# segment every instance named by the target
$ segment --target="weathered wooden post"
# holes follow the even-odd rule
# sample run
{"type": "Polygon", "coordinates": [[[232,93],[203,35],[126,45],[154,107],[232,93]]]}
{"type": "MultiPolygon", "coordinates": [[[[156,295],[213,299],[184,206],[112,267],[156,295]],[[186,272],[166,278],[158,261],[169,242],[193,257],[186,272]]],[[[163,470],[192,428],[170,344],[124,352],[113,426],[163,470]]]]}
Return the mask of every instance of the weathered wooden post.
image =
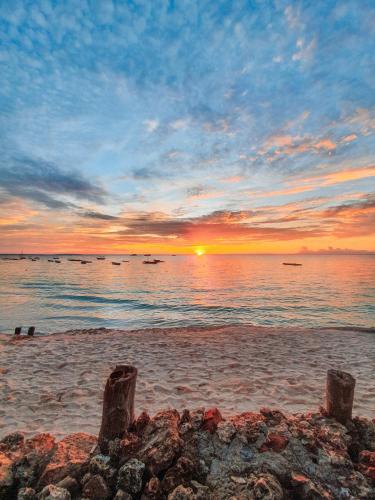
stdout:
{"type": "Polygon", "coordinates": [[[123,435],[134,421],[134,404],[137,370],[134,366],[120,365],[115,368],[107,380],[104,392],[102,420],[98,441],[99,447],[103,453],[107,453],[108,449],[108,442],[116,438],[122,438],[123,435]]]}
{"type": "Polygon", "coordinates": [[[34,336],[35,331],[35,327],[34,326],[30,326],[32,327],[29,327],[27,335],[30,336],[34,336]]]}
{"type": "Polygon", "coordinates": [[[327,371],[326,394],[326,407],[328,415],[334,418],[341,423],[345,425],[352,417],[352,411],[354,395],[355,381],[354,377],[351,374],[337,370],[331,369],[327,371]]]}
{"type": "Polygon", "coordinates": [[[16,335],[20,335],[21,333],[22,327],[16,327],[14,333],[16,335]]]}

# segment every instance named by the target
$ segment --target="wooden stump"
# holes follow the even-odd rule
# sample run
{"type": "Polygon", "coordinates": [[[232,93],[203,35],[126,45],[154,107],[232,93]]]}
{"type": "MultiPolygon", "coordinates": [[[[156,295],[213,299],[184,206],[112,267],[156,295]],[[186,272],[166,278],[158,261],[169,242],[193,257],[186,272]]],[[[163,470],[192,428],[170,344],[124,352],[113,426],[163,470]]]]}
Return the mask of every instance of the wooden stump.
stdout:
{"type": "Polygon", "coordinates": [[[27,335],[30,336],[34,336],[35,331],[35,327],[33,326],[31,327],[29,327],[27,335]]]}
{"type": "Polygon", "coordinates": [[[21,333],[22,327],[16,327],[15,330],[14,334],[16,335],[20,335],[21,333]]]}
{"type": "Polygon", "coordinates": [[[352,411],[354,395],[355,381],[351,374],[337,370],[330,369],[327,373],[326,392],[326,408],[329,416],[334,418],[341,423],[345,425],[352,417],[352,411]]]}
{"type": "Polygon", "coordinates": [[[98,441],[99,447],[103,453],[108,453],[108,442],[116,438],[122,438],[123,435],[134,421],[134,404],[137,370],[134,366],[118,365],[107,380],[104,392],[102,420],[98,441]]]}

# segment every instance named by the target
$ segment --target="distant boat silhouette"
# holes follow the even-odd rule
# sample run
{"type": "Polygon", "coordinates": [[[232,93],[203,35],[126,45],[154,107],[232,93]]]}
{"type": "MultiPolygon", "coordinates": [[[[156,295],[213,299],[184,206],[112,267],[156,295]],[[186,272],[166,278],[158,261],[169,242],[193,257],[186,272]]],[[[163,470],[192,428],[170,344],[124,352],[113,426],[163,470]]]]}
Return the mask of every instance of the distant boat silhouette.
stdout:
{"type": "Polygon", "coordinates": [[[105,257],[98,257],[95,259],[100,260],[105,260],[105,257]]]}
{"type": "Polygon", "coordinates": [[[118,265],[118,266],[122,264],[119,262],[112,262],[112,265],[118,265]]]}
{"type": "Polygon", "coordinates": [[[294,266],[302,266],[302,264],[300,263],[284,262],[283,261],[283,265],[294,266]]]}

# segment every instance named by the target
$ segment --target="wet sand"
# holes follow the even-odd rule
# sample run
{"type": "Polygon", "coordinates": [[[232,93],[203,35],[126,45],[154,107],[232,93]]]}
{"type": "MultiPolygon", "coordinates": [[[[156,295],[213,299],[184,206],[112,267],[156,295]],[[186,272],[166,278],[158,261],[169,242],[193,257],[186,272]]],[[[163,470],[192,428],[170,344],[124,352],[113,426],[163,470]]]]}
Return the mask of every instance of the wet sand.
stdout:
{"type": "Polygon", "coordinates": [[[153,414],[161,409],[171,408],[218,407],[227,415],[249,410],[257,410],[264,406],[281,409],[289,413],[315,409],[323,403],[326,372],[331,367],[351,372],[357,380],[355,396],[354,414],[373,418],[375,405],[375,334],[361,330],[277,328],[235,325],[222,327],[136,330],[132,331],[112,330],[78,330],[41,337],[18,339],[0,333],[0,437],[16,430],[25,431],[28,436],[45,430],[59,436],[82,431],[96,434],[100,425],[102,394],[107,376],[116,364],[133,364],[139,369],[136,398],[137,413],[144,409],[153,414]]]}

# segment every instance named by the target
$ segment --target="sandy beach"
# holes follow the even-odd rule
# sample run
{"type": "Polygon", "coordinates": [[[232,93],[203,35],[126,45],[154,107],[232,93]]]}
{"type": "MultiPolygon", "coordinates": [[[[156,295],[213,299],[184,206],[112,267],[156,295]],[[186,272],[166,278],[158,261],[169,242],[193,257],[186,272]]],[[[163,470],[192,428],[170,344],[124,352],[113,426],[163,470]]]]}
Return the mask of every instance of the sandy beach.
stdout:
{"type": "Polygon", "coordinates": [[[15,430],[23,431],[28,435],[46,431],[60,437],[69,433],[81,431],[97,434],[100,423],[103,388],[107,377],[113,367],[119,363],[134,364],[139,370],[136,398],[136,414],[144,410],[153,413],[161,409],[174,408],[220,407],[225,416],[244,411],[256,411],[263,406],[281,409],[288,413],[299,412],[317,408],[323,401],[326,372],[331,367],[351,372],[357,380],[353,415],[372,417],[375,400],[375,345],[373,333],[358,330],[267,328],[241,325],[220,327],[135,330],[131,331],[98,329],[73,331],[40,337],[15,339],[8,335],[0,335],[0,437],[15,430]]]}

